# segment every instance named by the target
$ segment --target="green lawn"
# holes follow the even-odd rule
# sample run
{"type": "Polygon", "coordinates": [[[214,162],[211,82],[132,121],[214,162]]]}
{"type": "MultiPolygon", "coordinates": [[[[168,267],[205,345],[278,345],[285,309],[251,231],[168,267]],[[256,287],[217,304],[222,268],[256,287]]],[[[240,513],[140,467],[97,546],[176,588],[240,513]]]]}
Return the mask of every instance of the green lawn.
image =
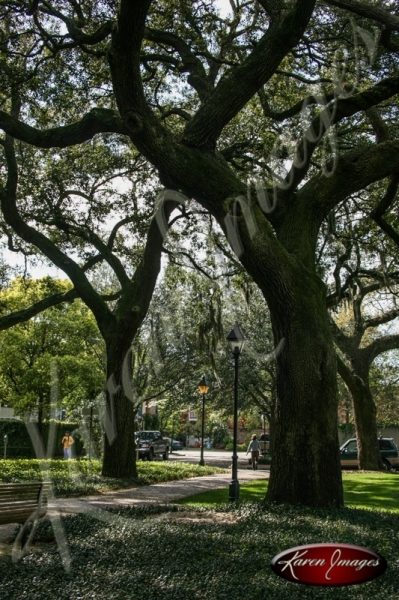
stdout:
{"type": "Polygon", "coordinates": [[[223,469],[170,461],[137,461],[138,477],[135,479],[119,479],[105,478],[101,476],[101,465],[100,461],[54,459],[47,461],[43,461],[36,459],[8,459],[0,461],[0,482],[9,482],[30,481],[42,479],[51,480],[54,486],[55,494],[59,496],[80,496],[98,493],[138,485],[147,485],[155,483],[223,472],[223,469]]]}
{"type": "MultiPolygon", "coordinates": [[[[220,504],[224,504],[228,502],[228,483],[226,483],[226,488],[214,490],[191,496],[178,501],[178,503],[195,507],[203,507],[208,508],[220,504]]],[[[260,501],[264,499],[267,487],[267,480],[254,480],[248,483],[241,484],[240,489],[240,500],[244,502],[253,502],[260,501]]]]}
{"type": "MultiPolygon", "coordinates": [[[[399,513],[399,474],[372,472],[348,472],[343,474],[345,502],[346,506],[361,509],[372,509],[399,513]]],[[[227,488],[211,491],[183,499],[179,503],[196,507],[209,507],[228,502],[228,492],[227,488]]],[[[264,498],[267,487],[267,480],[255,480],[241,485],[240,500],[245,501],[259,501],[264,498]]]]}
{"type": "Polygon", "coordinates": [[[399,513],[399,474],[392,473],[372,472],[351,472],[343,474],[345,501],[346,505],[351,507],[382,510],[399,513]]]}

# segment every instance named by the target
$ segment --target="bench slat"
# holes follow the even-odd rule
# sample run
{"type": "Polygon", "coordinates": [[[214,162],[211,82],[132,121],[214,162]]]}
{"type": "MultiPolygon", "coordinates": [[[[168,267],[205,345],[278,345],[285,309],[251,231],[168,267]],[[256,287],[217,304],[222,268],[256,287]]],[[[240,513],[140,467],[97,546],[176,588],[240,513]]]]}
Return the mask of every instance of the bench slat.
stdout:
{"type": "Polygon", "coordinates": [[[21,482],[19,483],[0,483],[0,490],[3,489],[14,489],[35,488],[40,488],[44,485],[49,487],[50,483],[44,483],[44,484],[39,482],[27,483],[21,482]]]}
{"type": "Polygon", "coordinates": [[[21,495],[30,494],[37,494],[40,492],[41,488],[26,488],[19,490],[15,489],[11,489],[3,490],[0,493],[0,498],[8,496],[8,495],[13,494],[17,496],[21,495]]]}
{"type": "MultiPolygon", "coordinates": [[[[30,499],[28,500],[16,500],[0,505],[0,512],[2,513],[6,510],[16,509],[20,507],[28,506],[33,505],[38,505],[38,500],[36,499],[30,499]]],[[[42,504],[45,505],[47,504],[47,501],[43,501],[42,504]]]]}
{"type": "Polygon", "coordinates": [[[6,488],[8,489],[1,490],[0,493],[0,497],[4,495],[7,495],[12,493],[18,495],[26,493],[39,493],[39,492],[41,488],[24,488],[19,490],[14,488],[6,488]]]}
{"type": "MultiPolygon", "coordinates": [[[[39,497],[39,492],[36,493],[26,494],[15,495],[17,494],[11,494],[0,498],[0,505],[8,502],[11,500],[19,500],[23,501],[31,499],[38,499],[39,497]]],[[[46,492],[41,496],[47,496],[46,492]]]]}
{"type": "MultiPolygon", "coordinates": [[[[37,503],[31,503],[33,504],[28,504],[21,506],[13,507],[9,507],[5,510],[0,512],[0,517],[2,517],[8,514],[17,514],[21,512],[28,512],[30,513],[37,509],[38,507],[37,503]]],[[[48,507],[44,506],[42,506],[43,510],[44,510],[48,507]]]]}
{"type": "MultiPolygon", "coordinates": [[[[34,510],[38,508],[38,503],[33,502],[31,503],[20,504],[16,506],[7,506],[4,510],[2,509],[0,513],[0,516],[5,514],[14,512],[34,510]]],[[[41,509],[46,510],[47,508],[47,504],[41,504],[41,509]]]]}
{"type": "Polygon", "coordinates": [[[33,504],[29,505],[26,505],[22,507],[17,507],[3,511],[0,514],[1,519],[7,515],[19,514],[23,512],[26,513],[32,513],[37,507],[37,505],[33,504]]]}
{"type": "Polygon", "coordinates": [[[26,489],[27,490],[37,490],[41,488],[41,486],[31,486],[33,485],[28,486],[24,486],[20,488],[18,488],[14,486],[7,486],[3,484],[1,484],[0,487],[0,494],[2,490],[3,491],[15,491],[17,492],[21,490],[21,491],[26,489]]]}
{"type": "MultiPolygon", "coordinates": [[[[0,514],[0,525],[6,524],[15,523],[25,523],[27,519],[31,516],[33,511],[29,511],[25,512],[21,512],[2,516],[0,514]]],[[[46,512],[42,511],[37,515],[37,519],[42,517],[45,516],[46,512]]]]}

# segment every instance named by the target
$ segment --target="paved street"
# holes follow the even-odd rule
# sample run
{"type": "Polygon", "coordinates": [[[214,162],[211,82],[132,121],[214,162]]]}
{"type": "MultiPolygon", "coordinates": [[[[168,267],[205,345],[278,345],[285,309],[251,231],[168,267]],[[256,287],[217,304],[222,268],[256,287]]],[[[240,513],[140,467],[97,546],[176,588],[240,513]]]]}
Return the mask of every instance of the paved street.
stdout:
{"type": "MultiPolygon", "coordinates": [[[[227,468],[232,462],[232,451],[208,449],[204,449],[204,463],[213,466],[219,465],[227,468]]],[[[190,449],[185,449],[174,452],[170,454],[170,460],[194,463],[199,463],[200,457],[200,448],[190,449]]],[[[249,467],[248,461],[250,457],[244,452],[237,452],[239,467],[245,469],[249,467]]],[[[259,465],[261,469],[268,469],[269,467],[259,465]]]]}
{"type": "MultiPolygon", "coordinates": [[[[200,457],[200,448],[185,448],[182,450],[175,451],[170,454],[170,459],[177,460],[182,460],[186,462],[190,462],[194,463],[199,461],[200,457]]],[[[208,449],[204,449],[204,457],[205,461],[211,462],[220,461],[231,461],[232,457],[232,451],[208,449]]],[[[238,452],[237,454],[240,462],[245,460],[246,456],[245,452],[238,452]]]]}

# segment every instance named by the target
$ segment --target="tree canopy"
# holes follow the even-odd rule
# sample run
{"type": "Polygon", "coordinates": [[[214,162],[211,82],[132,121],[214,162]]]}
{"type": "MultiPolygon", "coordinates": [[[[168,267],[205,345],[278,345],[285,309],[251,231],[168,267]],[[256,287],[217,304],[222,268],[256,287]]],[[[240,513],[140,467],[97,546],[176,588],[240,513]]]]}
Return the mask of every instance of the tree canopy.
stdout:
{"type": "MultiPolygon", "coordinates": [[[[62,409],[66,415],[78,415],[85,404],[92,400],[101,392],[104,374],[104,354],[100,336],[93,317],[81,302],[61,304],[38,315],[29,321],[5,330],[0,337],[0,380],[2,404],[14,408],[16,414],[24,416],[37,415],[40,426],[45,419],[59,415],[62,409]]],[[[22,304],[32,302],[46,293],[57,291],[61,294],[71,286],[66,281],[55,281],[50,278],[38,280],[29,280],[20,278],[12,281],[9,286],[0,292],[0,301],[2,310],[19,309],[22,304]]]]}

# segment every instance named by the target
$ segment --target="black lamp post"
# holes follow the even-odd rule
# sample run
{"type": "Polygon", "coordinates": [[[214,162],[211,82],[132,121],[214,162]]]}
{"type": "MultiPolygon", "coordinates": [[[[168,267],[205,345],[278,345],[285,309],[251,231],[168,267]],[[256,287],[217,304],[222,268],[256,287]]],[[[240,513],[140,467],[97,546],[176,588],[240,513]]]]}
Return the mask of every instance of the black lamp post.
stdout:
{"type": "Polygon", "coordinates": [[[201,395],[202,393],[202,412],[201,435],[201,444],[200,459],[199,464],[203,466],[204,464],[204,434],[205,412],[205,397],[208,392],[209,388],[205,376],[203,376],[200,381],[198,385],[198,390],[201,395]]]}
{"type": "Polygon", "coordinates": [[[229,488],[229,501],[238,501],[240,492],[239,482],[237,476],[237,468],[238,464],[237,449],[238,427],[238,369],[239,357],[242,351],[245,341],[245,337],[237,321],[227,337],[227,339],[230,345],[234,359],[235,372],[234,385],[234,403],[233,426],[233,445],[232,468],[232,479],[229,488]]]}
{"type": "Polygon", "coordinates": [[[93,459],[92,458],[92,442],[93,434],[92,436],[93,426],[93,404],[91,401],[90,406],[89,426],[89,460],[93,459]]]}

